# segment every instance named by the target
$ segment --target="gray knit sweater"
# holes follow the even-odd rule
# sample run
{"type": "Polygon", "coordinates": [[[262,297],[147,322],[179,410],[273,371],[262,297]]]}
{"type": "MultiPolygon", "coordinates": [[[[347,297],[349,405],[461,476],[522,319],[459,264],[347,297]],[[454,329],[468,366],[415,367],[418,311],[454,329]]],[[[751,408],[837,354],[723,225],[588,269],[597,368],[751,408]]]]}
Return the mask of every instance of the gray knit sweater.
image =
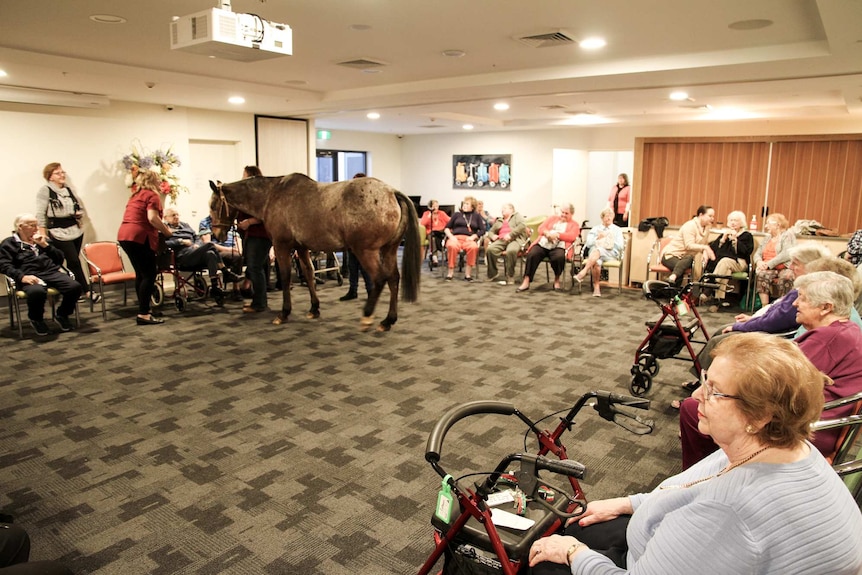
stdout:
{"type": "MultiPolygon", "coordinates": [[[[862,572],[862,514],[846,487],[815,448],[803,461],[789,464],[751,463],[689,488],[657,490],[629,498],[635,511],[627,529],[628,571],[617,568],[606,557],[591,551],[580,552],[574,559],[571,573],[579,575],[630,574],[657,575],[766,574],[855,575],[862,572]]],[[[719,450],[682,473],[667,479],[659,487],[679,485],[715,474],[726,466],[728,461],[723,451],[719,450]]]]}

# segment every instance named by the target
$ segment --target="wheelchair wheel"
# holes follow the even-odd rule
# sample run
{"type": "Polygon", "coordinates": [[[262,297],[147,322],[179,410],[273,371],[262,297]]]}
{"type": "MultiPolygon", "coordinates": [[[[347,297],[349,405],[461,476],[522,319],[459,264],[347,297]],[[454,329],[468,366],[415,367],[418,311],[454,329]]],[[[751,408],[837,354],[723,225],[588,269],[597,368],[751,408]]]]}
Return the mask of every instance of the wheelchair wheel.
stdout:
{"type": "Polygon", "coordinates": [[[151,303],[152,307],[159,307],[163,305],[164,301],[164,289],[162,284],[157,282],[154,286],[153,292],[151,296],[151,303]]]}
{"type": "Polygon", "coordinates": [[[648,392],[651,388],[652,382],[652,377],[648,372],[642,371],[635,367],[633,370],[630,388],[631,393],[636,396],[641,396],[648,392]]]}
{"type": "Polygon", "coordinates": [[[179,312],[183,312],[185,310],[186,306],[186,300],[185,298],[181,296],[176,296],[175,299],[174,303],[176,308],[179,312]]]}
{"type": "Polygon", "coordinates": [[[200,295],[202,298],[206,296],[208,287],[204,278],[199,274],[195,274],[192,281],[196,294],[200,295]]]}
{"type": "Polygon", "coordinates": [[[343,277],[340,271],[338,272],[337,273],[337,286],[341,287],[343,284],[343,277]]]}
{"type": "Polygon", "coordinates": [[[654,377],[658,374],[660,369],[660,365],[654,356],[648,354],[644,354],[640,356],[638,361],[638,365],[641,371],[647,372],[650,376],[654,377]]]}

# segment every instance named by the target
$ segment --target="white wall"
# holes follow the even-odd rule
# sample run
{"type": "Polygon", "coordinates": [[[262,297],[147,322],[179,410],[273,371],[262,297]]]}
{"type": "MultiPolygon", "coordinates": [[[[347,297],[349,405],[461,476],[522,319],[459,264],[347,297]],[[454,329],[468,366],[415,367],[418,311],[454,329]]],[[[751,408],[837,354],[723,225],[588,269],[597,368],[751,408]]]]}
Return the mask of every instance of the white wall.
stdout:
{"type": "MultiPolygon", "coordinates": [[[[226,113],[178,108],[167,112],[163,106],[113,102],[109,108],[102,110],[77,109],[9,104],[0,104],[0,123],[4,137],[0,139],[0,170],[5,180],[0,196],[0,236],[6,237],[16,214],[34,211],[36,190],[43,185],[42,169],[48,162],[61,162],[68,175],[68,182],[78,194],[87,214],[85,225],[85,241],[114,240],[128,196],[121,159],[134,146],[153,150],[172,146],[184,164],[177,169],[183,184],[202,196],[207,193],[190,159],[190,142],[203,141],[229,144],[237,157],[230,169],[239,180],[242,164],[254,162],[254,139],[253,116],[249,114],[226,113]]],[[[190,209],[200,209],[198,199],[186,202],[184,197],[180,205],[190,209]]]]}
{"type": "Polygon", "coordinates": [[[346,151],[367,151],[367,175],[375,177],[408,195],[414,195],[409,184],[405,184],[402,177],[401,152],[401,139],[391,134],[381,134],[335,130],[330,130],[332,137],[328,140],[320,140],[315,143],[318,149],[346,151]]]}

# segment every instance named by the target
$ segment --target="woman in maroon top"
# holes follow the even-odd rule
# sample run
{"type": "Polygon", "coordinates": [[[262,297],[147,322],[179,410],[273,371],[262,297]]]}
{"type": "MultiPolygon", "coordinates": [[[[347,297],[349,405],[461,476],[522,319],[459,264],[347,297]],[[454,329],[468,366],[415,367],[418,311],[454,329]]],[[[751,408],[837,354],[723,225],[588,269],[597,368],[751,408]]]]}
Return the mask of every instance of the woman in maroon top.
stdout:
{"type": "Polygon", "coordinates": [[[160,175],[150,170],[142,170],[138,176],[135,183],[131,188],[132,194],[127,203],[122,222],[118,232],[118,241],[128,256],[135,270],[136,278],[135,284],[139,307],[136,323],[142,325],[161,324],[164,320],[152,317],[150,306],[151,297],[153,293],[157,274],[156,256],[159,242],[158,232],[169,238],[173,233],[162,221],[162,206],[159,194],[161,183],[160,175]]]}

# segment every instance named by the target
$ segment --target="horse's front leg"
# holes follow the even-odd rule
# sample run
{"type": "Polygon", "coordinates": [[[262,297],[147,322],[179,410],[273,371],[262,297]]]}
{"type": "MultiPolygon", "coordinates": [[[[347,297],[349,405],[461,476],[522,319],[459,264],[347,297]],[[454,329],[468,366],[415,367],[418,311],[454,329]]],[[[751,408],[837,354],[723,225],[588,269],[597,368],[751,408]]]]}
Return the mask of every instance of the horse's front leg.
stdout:
{"type": "Polygon", "coordinates": [[[307,285],[311,302],[311,306],[306,316],[308,319],[315,319],[320,317],[319,304],[319,300],[316,291],[316,284],[314,274],[314,270],[309,251],[304,248],[297,249],[297,254],[300,264],[301,269],[307,285]]]}
{"type": "Polygon", "coordinates": [[[292,255],[293,249],[292,245],[282,244],[275,244],[275,253],[278,264],[282,288],[282,308],[280,312],[272,322],[275,326],[287,322],[292,308],[290,291],[292,267],[292,255]]]}

